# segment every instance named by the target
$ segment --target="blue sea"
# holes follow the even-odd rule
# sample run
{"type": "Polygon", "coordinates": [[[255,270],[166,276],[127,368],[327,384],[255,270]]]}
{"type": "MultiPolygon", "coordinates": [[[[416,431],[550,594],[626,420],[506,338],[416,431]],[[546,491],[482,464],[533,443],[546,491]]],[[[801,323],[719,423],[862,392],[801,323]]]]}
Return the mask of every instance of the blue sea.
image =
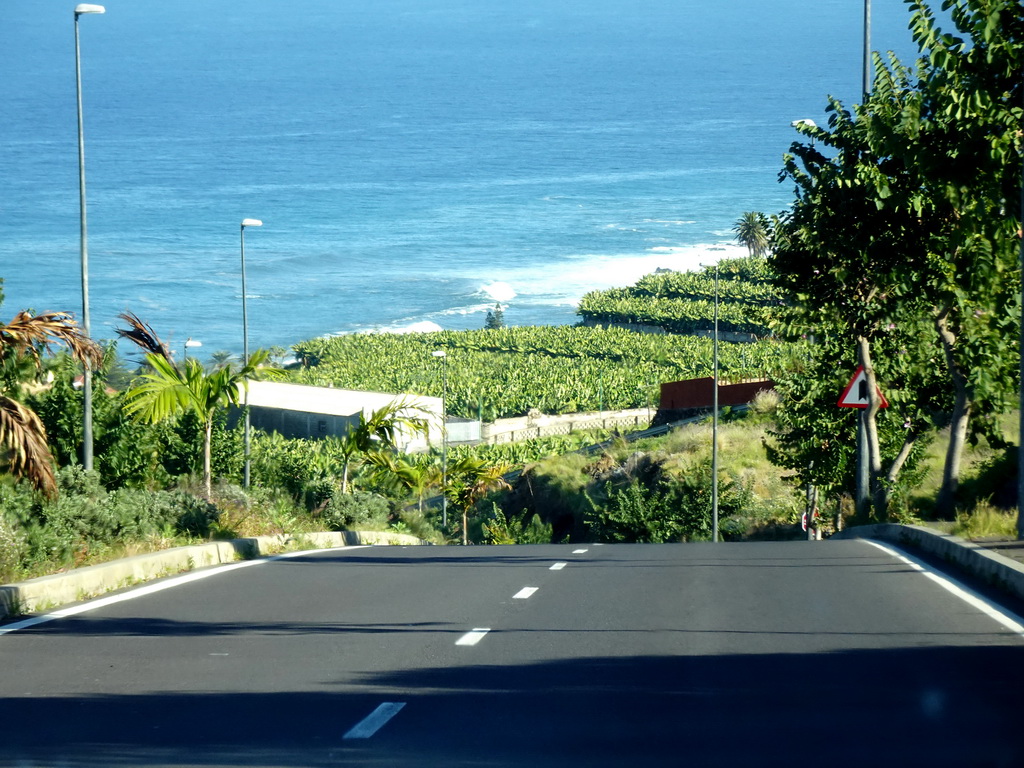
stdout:
{"type": "MultiPolygon", "coordinates": [[[[852,104],[860,99],[863,3],[855,0],[298,0],[108,0],[105,14],[81,16],[92,331],[96,338],[114,338],[120,311],[139,314],[176,350],[190,337],[203,343],[199,356],[218,350],[241,351],[240,221],[256,217],[264,226],[244,231],[250,346],[286,346],[315,336],[373,330],[482,328],[486,311],[500,301],[508,324],[575,323],[575,303],[589,290],[627,284],[658,268],[688,269],[743,251],[734,242],[732,225],[744,211],[779,212],[791,203],[793,190],[777,180],[783,154],[794,140],[793,119],[824,121],[828,94],[852,104]]],[[[0,22],[0,275],[4,280],[3,319],[24,308],[81,312],[73,2],[6,0],[0,22]]],[[[912,57],[907,10],[899,0],[874,0],[872,47],[912,57]]]]}

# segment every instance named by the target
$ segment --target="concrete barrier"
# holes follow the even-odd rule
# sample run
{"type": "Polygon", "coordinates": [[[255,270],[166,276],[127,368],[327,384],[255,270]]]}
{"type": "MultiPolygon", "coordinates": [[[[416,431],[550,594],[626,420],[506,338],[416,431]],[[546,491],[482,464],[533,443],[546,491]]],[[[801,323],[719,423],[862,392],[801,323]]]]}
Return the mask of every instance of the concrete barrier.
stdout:
{"type": "Polygon", "coordinates": [[[876,539],[916,548],[924,552],[937,556],[976,577],[1019,598],[1024,598],[1024,567],[1020,563],[988,550],[984,547],[959,537],[920,526],[893,524],[874,524],[849,528],[833,535],[832,539],[865,538],[876,539]]]}
{"type": "Polygon", "coordinates": [[[420,545],[425,542],[410,535],[386,532],[360,532],[346,531],[257,537],[185,546],[131,557],[37,578],[19,583],[0,586],[0,618],[16,615],[43,611],[144,582],[200,568],[277,554],[287,551],[365,545],[420,545]]]}

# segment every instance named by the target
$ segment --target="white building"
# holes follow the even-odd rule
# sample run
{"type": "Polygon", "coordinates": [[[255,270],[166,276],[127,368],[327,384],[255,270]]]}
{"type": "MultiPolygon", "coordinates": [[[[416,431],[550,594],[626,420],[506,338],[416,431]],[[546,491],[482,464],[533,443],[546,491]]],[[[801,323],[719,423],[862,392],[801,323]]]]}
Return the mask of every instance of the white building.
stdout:
{"type": "Polygon", "coordinates": [[[350,427],[357,424],[361,412],[367,419],[375,411],[397,402],[404,403],[408,406],[403,416],[413,419],[422,419],[428,423],[428,435],[400,428],[396,440],[398,449],[407,453],[426,451],[431,444],[439,446],[441,442],[442,398],[357,391],[269,381],[249,381],[248,399],[251,426],[270,432],[277,432],[287,438],[320,438],[345,435],[350,427]]]}

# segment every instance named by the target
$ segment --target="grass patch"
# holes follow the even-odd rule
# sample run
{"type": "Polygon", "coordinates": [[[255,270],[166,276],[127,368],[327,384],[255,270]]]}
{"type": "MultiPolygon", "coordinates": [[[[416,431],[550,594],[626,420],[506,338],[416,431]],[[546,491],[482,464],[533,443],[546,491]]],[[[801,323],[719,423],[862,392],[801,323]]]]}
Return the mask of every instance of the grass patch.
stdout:
{"type": "Polygon", "coordinates": [[[949,530],[952,534],[967,539],[1017,539],[1017,512],[998,509],[985,502],[981,502],[969,512],[965,511],[958,514],[955,521],[949,530]]]}

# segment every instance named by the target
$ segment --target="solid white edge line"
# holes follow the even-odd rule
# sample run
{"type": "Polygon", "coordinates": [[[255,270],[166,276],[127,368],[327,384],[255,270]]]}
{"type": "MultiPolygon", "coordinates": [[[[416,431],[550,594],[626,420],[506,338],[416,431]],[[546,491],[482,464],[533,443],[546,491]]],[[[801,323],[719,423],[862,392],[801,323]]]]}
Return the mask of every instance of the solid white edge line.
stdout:
{"type": "Polygon", "coordinates": [[[568,564],[565,562],[556,562],[551,566],[549,570],[556,571],[564,569],[568,564]]]}
{"type": "Polygon", "coordinates": [[[405,706],[405,702],[386,702],[381,704],[369,715],[357,724],[344,735],[342,739],[367,739],[371,737],[401,710],[405,706]]]}
{"type": "Polygon", "coordinates": [[[527,599],[537,592],[539,588],[533,587],[524,587],[518,592],[513,596],[513,599],[527,599]]]}
{"type": "Polygon", "coordinates": [[[892,545],[880,543],[870,539],[864,539],[865,542],[882,550],[907,564],[945,589],[952,594],[993,619],[1007,629],[1024,637],[1024,620],[996,605],[952,577],[935,572],[927,565],[892,545]]]}
{"type": "Polygon", "coordinates": [[[127,592],[91,600],[0,627],[0,636],[51,621],[84,613],[111,605],[149,595],[168,589],[229,572],[238,569],[264,564],[272,561],[337,550],[349,550],[365,548],[370,545],[358,545],[342,548],[324,548],[312,550],[303,550],[218,566],[214,566],[168,578],[158,582],[138,587],[127,592]]]}
{"type": "Polygon", "coordinates": [[[490,632],[490,628],[475,628],[461,637],[455,644],[459,646],[475,646],[481,641],[486,634],[490,632]]]}

